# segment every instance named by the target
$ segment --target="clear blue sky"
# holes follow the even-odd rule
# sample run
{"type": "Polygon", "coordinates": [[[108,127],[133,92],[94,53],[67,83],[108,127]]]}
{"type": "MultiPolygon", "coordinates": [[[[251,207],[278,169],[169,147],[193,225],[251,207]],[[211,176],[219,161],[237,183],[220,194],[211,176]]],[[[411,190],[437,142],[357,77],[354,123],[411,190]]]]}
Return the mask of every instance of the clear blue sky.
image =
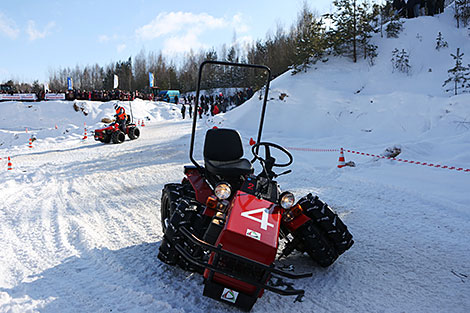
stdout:
{"type": "MultiPolygon", "coordinates": [[[[101,66],[136,55],[144,48],[146,52],[153,51],[162,51],[168,57],[176,57],[192,48],[195,52],[201,48],[220,47],[224,44],[230,45],[234,39],[243,42],[264,38],[269,31],[275,31],[277,23],[287,27],[293,24],[303,4],[303,0],[239,0],[235,1],[215,0],[184,0],[180,1],[142,0],[126,1],[122,0],[104,1],[81,0],[56,1],[19,0],[15,1],[2,1],[0,8],[0,83],[11,79],[29,82],[37,79],[41,83],[48,81],[49,69],[90,65],[97,63],[101,66]]],[[[321,13],[330,11],[332,0],[306,0],[310,7],[321,13]]]]}

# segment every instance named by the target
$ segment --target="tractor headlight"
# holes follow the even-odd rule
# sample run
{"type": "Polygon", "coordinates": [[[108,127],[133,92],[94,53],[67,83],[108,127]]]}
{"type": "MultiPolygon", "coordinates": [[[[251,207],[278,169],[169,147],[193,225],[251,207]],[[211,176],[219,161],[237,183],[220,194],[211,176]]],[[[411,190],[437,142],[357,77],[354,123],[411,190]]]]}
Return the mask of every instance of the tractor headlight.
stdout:
{"type": "Polygon", "coordinates": [[[290,192],[286,191],[288,192],[283,192],[280,196],[279,201],[279,203],[283,209],[289,209],[294,205],[295,199],[294,195],[290,192]]]}
{"type": "Polygon", "coordinates": [[[229,184],[225,182],[221,182],[215,187],[214,192],[218,199],[223,200],[225,200],[229,198],[231,194],[231,188],[229,184]]]}

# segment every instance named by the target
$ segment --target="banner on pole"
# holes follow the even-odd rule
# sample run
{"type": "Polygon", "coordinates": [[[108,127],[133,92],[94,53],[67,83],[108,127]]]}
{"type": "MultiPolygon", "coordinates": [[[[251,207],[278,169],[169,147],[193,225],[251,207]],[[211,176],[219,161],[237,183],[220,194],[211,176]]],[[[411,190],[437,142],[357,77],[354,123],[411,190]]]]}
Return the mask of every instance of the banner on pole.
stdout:
{"type": "Polygon", "coordinates": [[[154,74],[151,72],[149,72],[149,84],[150,88],[153,88],[154,86],[154,74]]]}
{"type": "Polygon", "coordinates": [[[8,94],[0,94],[0,100],[5,101],[21,101],[19,100],[33,101],[37,100],[37,95],[32,93],[28,94],[24,93],[26,94],[12,94],[14,95],[8,94]]]}
{"type": "Polygon", "coordinates": [[[118,86],[119,81],[118,83],[118,77],[115,73],[114,75],[114,82],[113,87],[115,90],[118,86]]]}
{"type": "Polygon", "coordinates": [[[73,90],[73,81],[71,77],[67,77],[67,84],[68,90],[73,90]]]}
{"type": "Polygon", "coordinates": [[[44,99],[47,100],[65,100],[65,93],[47,93],[44,99]]]}

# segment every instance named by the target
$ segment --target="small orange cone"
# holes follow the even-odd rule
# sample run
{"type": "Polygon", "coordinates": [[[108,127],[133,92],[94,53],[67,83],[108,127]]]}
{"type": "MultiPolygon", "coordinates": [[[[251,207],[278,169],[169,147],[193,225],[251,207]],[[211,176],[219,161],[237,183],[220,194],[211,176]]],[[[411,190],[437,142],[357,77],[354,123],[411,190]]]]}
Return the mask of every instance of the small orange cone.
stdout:
{"type": "Polygon", "coordinates": [[[58,129],[58,127],[56,123],[55,125],[55,129],[58,129]]]}
{"type": "Polygon", "coordinates": [[[25,132],[28,133],[28,128],[27,129],[26,127],[25,132]]]}
{"type": "Polygon", "coordinates": [[[250,139],[249,143],[251,147],[252,146],[257,143],[252,139],[254,138],[250,138],[250,139]]]}
{"type": "Polygon", "coordinates": [[[29,139],[29,148],[33,148],[32,144],[32,140],[30,137],[29,139]]]}
{"type": "Polygon", "coordinates": [[[139,118],[138,122],[138,126],[141,126],[141,123],[139,118]]]}
{"type": "Polygon", "coordinates": [[[339,168],[341,168],[345,166],[345,161],[343,148],[341,148],[340,151],[339,162],[337,166],[339,168]]]}
{"type": "Polygon", "coordinates": [[[11,160],[9,155],[8,157],[8,170],[12,170],[12,165],[11,160]]]}
{"type": "Polygon", "coordinates": [[[145,127],[144,120],[142,120],[141,125],[143,127],[145,127]]]}

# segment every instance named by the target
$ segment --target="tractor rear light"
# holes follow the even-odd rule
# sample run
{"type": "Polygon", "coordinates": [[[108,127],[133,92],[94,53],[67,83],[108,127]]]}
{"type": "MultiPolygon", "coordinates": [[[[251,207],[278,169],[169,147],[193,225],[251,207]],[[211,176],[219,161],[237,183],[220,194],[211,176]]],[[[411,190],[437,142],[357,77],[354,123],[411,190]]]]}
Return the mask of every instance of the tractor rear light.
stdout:
{"type": "Polygon", "coordinates": [[[209,196],[206,202],[206,206],[207,208],[221,212],[225,212],[227,207],[228,207],[229,203],[227,200],[218,200],[216,196],[212,195],[210,196],[209,196]]]}
{"type": "Polygon", "coordinates": [[[220,212],[225,212],[229,204],[230,203],[226,200],[221,200],[218,204],[216,210],[220,212]]]}
{"type": "Polygon", "coordinates": [[[298,204],[296,205],[290,209],[285,211],[283,214],[283,220],[288,223],[295,219],[297,217],[302,214],[303,211],[301,206],[298,204]]]}
{"type": "Polygon", "coordinates": [[[216,210],[218,204],[218,200],[216,196],[212,195],[208,197],[206,203],[207,208],[214,210],[216,210]]]}

